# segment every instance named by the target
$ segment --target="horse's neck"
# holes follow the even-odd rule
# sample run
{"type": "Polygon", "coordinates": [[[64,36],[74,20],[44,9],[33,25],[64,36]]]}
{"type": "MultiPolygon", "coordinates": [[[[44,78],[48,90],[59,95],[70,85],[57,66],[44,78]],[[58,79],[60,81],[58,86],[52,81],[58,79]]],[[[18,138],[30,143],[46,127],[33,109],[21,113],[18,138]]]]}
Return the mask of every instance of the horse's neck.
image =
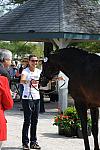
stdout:
{"type": "Polygon", "coordinates": [[[81,68],[83,65],[84,60],[82,60],[82,58],[76,55],[77,56],[75,56],[71,54],[70,55],[66,57],[67,56],[62,57],[64,56],[60,55],[58,63],[59,63],[60,69],[63,73],[64,73],[69,77],[77,75],[75,74],[81,71],[79,70],[83,69],[81,68]]]}
{"type": "Polygon", "coordinates": [[[60,65],[60,69],[66,76],[70,78],[73,74],[74,76],[75,71],[75,67],[74,69],[73,65],[67,65],[64,63],[65,64],[61,63],[60,65]]]}

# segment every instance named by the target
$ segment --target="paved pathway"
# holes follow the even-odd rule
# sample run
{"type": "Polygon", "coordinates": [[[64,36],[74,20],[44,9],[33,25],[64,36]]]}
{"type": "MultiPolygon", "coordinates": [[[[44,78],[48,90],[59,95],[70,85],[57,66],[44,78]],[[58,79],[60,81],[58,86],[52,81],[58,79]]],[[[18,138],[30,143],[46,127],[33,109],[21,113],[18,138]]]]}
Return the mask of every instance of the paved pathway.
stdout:
{"type": "MultiPolygon", "coordinates": [[[[45,113],[41,114],[39,114],[38,132],[38,141],[42,149],[43,150],[84,150],[84,148],[83,139],[73,138],[68,138],[63,136],[59,136],[58,134],[57,127],[55,126],[53,126],[53,119],[54,117],[57,113],[57,108],[56,110],[55,105],[52,101],[52,104],[50,103],[45,103],[46,111],[45,113]],[[51,104],[52,105],[52,109],[51,106],[51,104]]],[[[24,112],[20,111],[21,105],[17,103],[15,103],[13,110],[5,112],[6,115],[8,128],[8,139],[7,141],[3,143],[3,147],[2,150],[20,150],[22,149],[21,142],[21,134],[23,119],[23,113],[24,112]]],[[[91,150],[93,150],[93,139],[91,135],[89,138],[91,146],[91,150]]]]}

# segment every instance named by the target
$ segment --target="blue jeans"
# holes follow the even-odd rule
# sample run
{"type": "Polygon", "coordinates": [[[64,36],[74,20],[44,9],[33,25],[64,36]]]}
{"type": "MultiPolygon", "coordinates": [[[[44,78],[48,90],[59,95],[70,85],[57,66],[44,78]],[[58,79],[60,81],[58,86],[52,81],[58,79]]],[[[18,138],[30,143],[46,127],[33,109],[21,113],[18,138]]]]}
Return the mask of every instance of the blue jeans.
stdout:
{"type": "Polygon", "coordinates": [[[32,100],[26,99],[22,99],[22,103],[24,115],[24,120],[22,132],[22,141],[23,145],[26,144],[28,144],[29,142],[28,134],[29,128],[30,127],[30,144],[34,144],[37,140],[36,132],[37,128],[38,119],[39,105],[39,100],[32,100]]]}

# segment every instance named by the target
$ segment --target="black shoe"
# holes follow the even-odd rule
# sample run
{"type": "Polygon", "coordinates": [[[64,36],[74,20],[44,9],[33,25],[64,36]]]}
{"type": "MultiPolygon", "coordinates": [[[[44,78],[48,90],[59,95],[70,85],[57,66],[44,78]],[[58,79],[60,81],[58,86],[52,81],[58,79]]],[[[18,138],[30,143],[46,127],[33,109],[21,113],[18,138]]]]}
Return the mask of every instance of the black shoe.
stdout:
{"type": "Polygon", "coordinates": [[[26,144],[27,145],[23,145],[23,150],[30,150],[28,145],[26,144]]]}
{"type": "Polygon", "coordinates": [[[31,145],[30,144],[30,148],[31,150],[34,149],[41,149],[41,147],[37,144],[39,143],[35,143],[31,145]]]}

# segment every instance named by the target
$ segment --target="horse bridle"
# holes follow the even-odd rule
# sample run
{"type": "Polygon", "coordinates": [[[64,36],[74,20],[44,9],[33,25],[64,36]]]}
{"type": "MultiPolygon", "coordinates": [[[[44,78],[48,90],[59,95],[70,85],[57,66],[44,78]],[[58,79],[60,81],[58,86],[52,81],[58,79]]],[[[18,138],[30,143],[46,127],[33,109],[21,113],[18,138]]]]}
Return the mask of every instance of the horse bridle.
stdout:
{"type": "MultiPolygon", "coordinates": [[[[31,86],[36,90],[41,92],[42,93],[47,94],[51,94],[56,92],[56,90],[50,91],[51,92],[46,92],[46,93],[41,91],[41,90],[36,88],[36,87],[32,85],[32,82],[33,78],[30,82],[30,86],[31,86]]],[[[64,83],[58,88],[60,89],[65,85],[66,81],[64,80],[63,79],[64,83]]],[[[45,76],[42,77],[44,77],[48,80],[50,80],[49,78],[45,76]]],[[[56,73],[51,76],[53,76],[57,74],[57,71],[56,73]]],[[[51,80],[51,81],[55,81],[53,80],[51,80]]],[[[40,80],[35,80],[38,81],[40,80]]],[[[42,75],[42,74],[41,73],[41,75],[42,75]]]]}
{"type": "MultiPolygon", "coordinates": [[[[59,87],[60,90],[65,85],[66,81],[63,79],[64,83],[59,87]]],[[[45,94],[51,94],[56,92],[56,90],[51,91],[47,93],[47,92],[46,93],[44,92],[43,93],[45,93],[45,94]]],[[[42,77],[45,77],[45,79],[47,79],[48,81],[50,81],[50,78],[47,77],[47,76],[43,76],[41,73],[42,77]]],[[[54,76],[57,75],[58,72],[55,73],[52,76],[54,76]]],[[[56,80],[51,80],[51,82],[56,80]]],[[[52,78],[52,77],[51,77],[52,78]]],[[[57,80],[57,79],[56,79],[57,80]]]]}
{"type": "Polygon", "coordinates": [[[56,72],[52,74],[53,75],[49,77],[45,76],[41,73],[41,76],[47,78],[45,79],[50,80],[59,73],[58,72],[57,70],[56,72]]]}

